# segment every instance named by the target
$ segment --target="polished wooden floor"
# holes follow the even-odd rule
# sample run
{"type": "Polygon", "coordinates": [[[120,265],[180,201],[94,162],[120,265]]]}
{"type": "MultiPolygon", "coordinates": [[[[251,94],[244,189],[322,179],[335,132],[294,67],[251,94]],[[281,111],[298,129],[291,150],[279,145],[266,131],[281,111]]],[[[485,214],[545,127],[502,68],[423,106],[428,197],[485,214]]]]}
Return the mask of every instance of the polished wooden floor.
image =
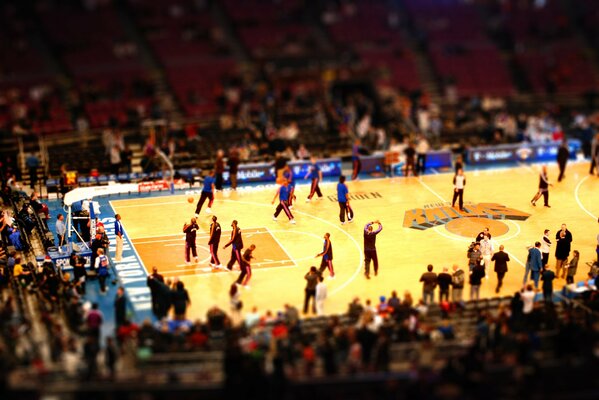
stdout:
{"type": "MultiPolygon", "coordinates": [[[[415,178],[389,178],[348,182],[356,221],[342,226],[339,221],[334,182],[322,185],[324,199],[304,202],[309,186],[299,184],[296,190],[297,201],[293,210],[298,224],[292,226],[282,213],[276,222],[272,220],[274,187],[250,188],[217,194],[212,210],[218,217],[224,231],[219,254],[223,264],[229,260],[230,250],[221,250],[227,239],[231,220],[238,220],[243,233],[245,245],[257,244],[250,290],[241,289],[245,311],[256,305],[262,310],[279,310],[285,303],[302,306],[305,282],[303,277],[311,265],[319,265],[320,259],[314,257],[322,249],[323,233],[330,232],[334,253],[335,280],[326,279],[329,295],[325,308],[328,313],[343,312],[352,298],[371,299],[375,305],[381,295],[388,296],[394,289],[402,296],[404,291],[411,291],[416,300],[420,298],[421,285],[418,281],[427,264],[433,264],[436,272],[457,263],[467,270],[466,251],[473,234],[488,224],[496,247],[503,243],[512,258],[501,294],[510,294],[521,288],[526,247],[541,238],[544,229],[550,229],[553,237],[562,223],[566,223],[574,238],[572,248],[580,251],[581,257],[577,278],[582,280],[589,268],[584,263],[594,259],[596,239],[599,229],[599,177],[588,176],[588,163],[575,163],[568,166],[565,180],[557,184],[557,167],[549,166],[549,177],[556,185],[550,189],[550,208],[544,208],[540,200],[535,208],[529,203],[538,185],[539,165],[472,172],[466,172],[467,182],[464,201],[474,203],[497,203],[531,215],[525,220],[497,220],[461,218],[423,230],[403,226],[406,211],[418,208],[446,206],[452,195],[452,175],[443,173],[415,178]],[[380,267],[379,276],[366,280],[363,271],[362,235],[364,224],[378,218],[384,227],[377,240],[380,267]]],[[[237,272],[213,272],[208,266],[206,236],[211,216],[202,211],[198,222],[204,233],[198,236],[199,263],[189,266],[184,263],[182,225],[194,215],[195,203],[187,203],[187,195],[112,201],[112,206],[121,216],[126,232],[148,270],[154,265],[169,278],[179,277],[190,291],[192,306],[188,314],[190,318],[203,317],[208,309],[216,304],[225,309],[229,308],[228,289],[237,276],[237,272]]],[[[496,276],[490,271],[481,288],[481,296],[494,296],[496,276]]],[[[552,248],[550,267],[555,264],[552,248]]]]}

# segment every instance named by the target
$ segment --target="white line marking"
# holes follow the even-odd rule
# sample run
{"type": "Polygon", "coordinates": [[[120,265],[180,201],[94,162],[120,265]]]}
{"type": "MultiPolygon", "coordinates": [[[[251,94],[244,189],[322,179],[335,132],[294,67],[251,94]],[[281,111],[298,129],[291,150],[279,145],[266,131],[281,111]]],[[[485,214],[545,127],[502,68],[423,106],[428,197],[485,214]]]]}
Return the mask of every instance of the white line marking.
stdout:
{"type": "Polygon", "coordinates": [[[433,194],[442,201],[444,202],[448,202],[434,190],[432,188],[422,181],[422,178],[420,178],[419,177],[418,182],[422,185],[433,194]]]}
{"type": "MultiPolygon", "coordinates": [[[[180,233],[175,233],[171,234],[156,235],[148,236],[144,236],[136,237],[132,240],[138,241],[136,240],[151,239],[166,237],[175,237],[183,238],[183,240],[185,236],[180,233]]],[[[246,227],[243,229],[248,230],[254,230],[258,232],[251,232],[254,233],[265,233],[264,228],[264,227],[257,228],[251,227],[246,227]]],[[[210,236],[208,235],[204,234],[197,236],[203,238],[207,238],[210,236]]],[[[168,239],[162,239],[155,242],[160,242],[168,239]]],[[[230,234],[230,231],[224,230],[222,231],[225,232],[229,232],[230,234]]],[[[135,244],[139,243],[141,242],[135,242],[137,243],[135,244]]]]}
{"type": "Polygon", "coordinates": [[[428,168],[436,175],[440,174],[439,173],[437,169],[433,168],[428,168]]]}
{"type": "Polygon", "coordinates": [[[579,190],[583,182],[584,183],[589,177],[589,175],[587,175],[578,183],[575,189],[575,198],[577,203],[581,209],[595,220],[599,219],[598,218],[584,206],[580,200],[579,195],[579,190]]]}
{"type": "Polygon", "coordinates": [[[169,202],[165,202],[147,203],[143,204],[127,205],[118,205],[117,207],[118,209],[125,208],[147,207],[155,206],[159,207],[160,206],[174,204],[190,204],[185,201],[173,201],[169,202]]]}
{"type": "Polygon", "coordinates": [[[291,260],[297,265],[293,259],[289,254],[285,248],[282,244],[276,237],[273,233],[270,232],[269,228],[266,228],[266,230],[277,243],[283,251],[288,258],[290,260],[291,260]]]}
{"type": "MultiPolygon", "coordinates": [[[[229,276],[229,273],[232,276],[239,274],[241,272],[238,270],[233,270],[231,273],[227,270],[216,270],[211,274],[206,273],[211,272],[212,268],[204,267],[206,268],[197,268],[186,270],[188,271],[199,272],[207,272],[201,274],[191,275],[183,275],[186,277],[192,276],[194,277],[201,278],[210,277],[214,274],[220,274],[224,273],[225,276],[229,276]]],[[[267,268],[255,268],[252,264],[252,273],[259,272],[264,272],[271,271],[271,272],[275,269],[296,269],[299,267],[296,265],[287,265],[275,266],[267,268]]],[[[172,275],[177,276],[181,274],[181,272],[185,272],[185,270],[181,271],[171,271],[159,272],[163,275],[172,275]]]]}
{"type": "MultiPolygon", "coordinates": [[[[297,209],[294,213],[304,215],[317,220],[325,224],[332,226],[334,229],[338,230],[347,236],[354,244],[358,250],[360,258],[358,259],[360,260],[354,272],[350,278],[334,290],[330,292],[330,295],[334,295],[343,289],[348,285],[360,274],[362,266],[363,260],[363,253],[361,248],[357,241],[347,232],[345,231],[339,226],[328,221],[305,212],[297,211],[297,209]]],[[[225,199],[221,201],[225,201],[253,205],[264,207],[271,207],[271,204],[266,204],[254,202],[242,201],[225,199]]]]}

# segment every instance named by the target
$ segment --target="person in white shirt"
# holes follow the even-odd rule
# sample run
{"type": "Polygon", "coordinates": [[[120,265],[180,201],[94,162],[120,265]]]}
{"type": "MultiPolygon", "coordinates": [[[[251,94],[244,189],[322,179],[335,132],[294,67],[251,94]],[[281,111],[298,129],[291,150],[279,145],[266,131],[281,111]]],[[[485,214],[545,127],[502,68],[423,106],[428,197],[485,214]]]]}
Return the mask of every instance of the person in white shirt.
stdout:
{"type": "Polygon", "coordinates": [[[111,165],[110,169],[111,173],[117,175],[119,172],[120,167],[121,163],[121,148],[117,145],[116,144],[111,148],[110,153],[110,165],[111,165]]]}
{"type": "Polygon", "coordinates": [[[66,226],[64,222],[64,217],[62,214],[58,214],[56,222],[56,232],[57,236],[58,246],[63,246],[66,242],[65,243],[66,235],[66,226]]]}
{"type": "Polygon", "coordinates": [[[545,228],[544,233],[544,234],[540,242],[541,244],[542,264],[544,268],[547,265],[551,246],[551,241],[549,238],[549,230],[545,228]]]}
{"type": "Polygon", "coordinates": [[[534,300],[536,293],[533,289],[532,284],[531,286],[530,284],[526,286],[526,289],[521,292],[521,298],[523,302],[523,314],[529,314],[533,311],[534,305],[534,300]]]}
{"type": "Polygon", "coordinates": [[[463,195],[464,189],[466,182],[466,178],[464,174],[462,169],[459,169],[453,179],[454,191],[452,203],[452,207],[455,207],[455,201],[459,199],[459,203],[458,201],[460,211],[463,211],[463,195]]]}
{"type": "Polygon", "coordinates": [[[426,160],[427,154],[430,148],[429,144],[425,136],[421,135],[418,140],[416,147],[417,158],[416,165],[416,173],[419,175],[424,173],[426,168],[426,160]]]}
{"type": "Polygon", "coordinates": [[[485,234],[482,241],[480,243],[480,249],[482,256],[486,273],[488,273],[489,268],[491,268],[491,260],[494,251],[492,243],[490,240],[489,236],[485,234]]]}
{"type": "Polygon", "coordinates": [[[319,282],[316,286],[316,293],[315,297],[316,305],[316,312],[318,316],[324,315],[324,303],[327,297],[327,288],[324,282],[324,277],[319,276],[319,282]]]}

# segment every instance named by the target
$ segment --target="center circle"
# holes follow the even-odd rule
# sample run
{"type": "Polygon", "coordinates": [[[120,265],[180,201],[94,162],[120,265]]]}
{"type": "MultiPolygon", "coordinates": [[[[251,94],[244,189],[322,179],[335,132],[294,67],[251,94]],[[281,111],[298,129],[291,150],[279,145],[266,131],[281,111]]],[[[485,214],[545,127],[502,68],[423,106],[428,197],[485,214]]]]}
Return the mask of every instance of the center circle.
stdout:
{"type": "Polygon", "coordinates": [[[465,217],[451,220],[445,226],[448,231],[457,235],[474,239],[479,233],[483,231],[485,227],[488,227],[493,238],[505,235],[509,230],[509,226],[502,221],[487,218],[475,217],[465,217]]]}

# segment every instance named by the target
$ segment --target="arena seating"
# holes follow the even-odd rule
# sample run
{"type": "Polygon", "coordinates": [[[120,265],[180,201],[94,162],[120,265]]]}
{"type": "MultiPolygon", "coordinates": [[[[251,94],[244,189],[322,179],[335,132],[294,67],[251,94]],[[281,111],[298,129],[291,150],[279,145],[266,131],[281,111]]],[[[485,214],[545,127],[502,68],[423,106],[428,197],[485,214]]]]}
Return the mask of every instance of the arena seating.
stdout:
{"type": "MultiPolygon", "coordinates": [[[[532,3],[519,3],[505,10],[501,15],[501,28],[505,30],[511,38],[516,59],[526,74],[534,92],[539,93],[551,92],[579,95],[587,91],[596,89],[599,82],[599,75],[582,51],[582,44],[576,36],[572,21],[567,18],[566,10],[558,0],[548,0],[543,7],[537,7],[532,3]]],[[[586,22],[595,15],[591,13],[585,20],[586,22]]]]}
{"type": "Polygon", "coordinates": [[[337,44],[355,51],[366,66],[378,70],[380,74],[389,76],[379,78],[378,83],[394,87],[397,86],[406,90],[415,90],[420,87],[420,83],[411,52],[404,42],[399,31],[399,22],[396,26],[392,26],[388,15],[393,12],[387,4],[381,3],[373,4],[367,1],[358,1],[350,13],[345,8],[335,9],[335,17],[329,24],[328,29],[333,39],[337,44]]]}
{"type": "Polygon", "coordinates": [[[65,2],[60,5],[40,10],[39,15],[48,36],[48,40],[73,78],[79,101],[83,104],[85,113],[92,127],[108,126],[112,119],[123,125],[127,123],[129,114],[149,115],[149,110],[153,97],[153,90],[148,88],[148,72],[141,61],[138,52],[138,46],[126,33],[113,6],[109,4],[100,4],[97,9],[87,10],[65,2]]]}
{"type": "Polygon", "coordinates": [[[474,5],[455,0],[444,1],[440,2],[435,0],[407,0],[406,5],[410,16],[419,30],[425,35],[429,54],[432,62],[440,77],[447,81],[454,80],[460,96],[469,96],[483,93],[495,96],[511,96],[514,92],[513,84],[506,66],[496,46],[487,38],[477,9],[474,5]]]}
{"type": "Polygon", "coordinates": [[[0,8],[3,20],[10,21],[0,27],[0,35],[3,39],[0,43],[0,130],[17,122],[38,133],[48,133],[68,130],[72,128],[69,116],[62,101],[53,76],[45,66],[45,61],[28,33],[34,26],[34,21],[17,14],[15,10],[8,6],[0,8]]]}

